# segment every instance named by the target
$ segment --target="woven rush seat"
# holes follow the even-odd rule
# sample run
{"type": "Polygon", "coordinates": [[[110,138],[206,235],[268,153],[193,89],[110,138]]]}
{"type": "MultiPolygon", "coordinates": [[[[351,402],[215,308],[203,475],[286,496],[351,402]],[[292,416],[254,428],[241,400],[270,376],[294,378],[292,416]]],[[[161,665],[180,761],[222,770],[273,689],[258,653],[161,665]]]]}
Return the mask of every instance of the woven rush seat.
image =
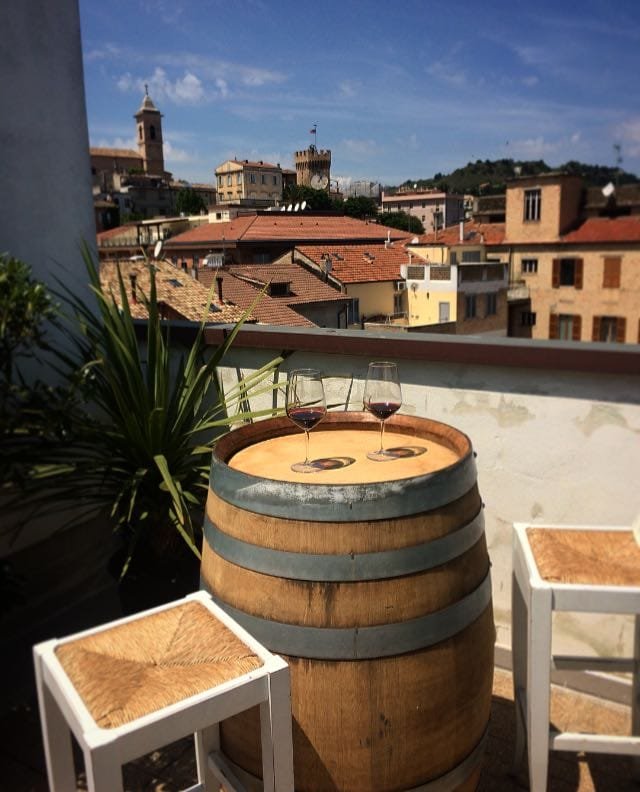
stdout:
{"type": "Polygon", "coordinates": [[[581,584],[615,586],[640,586],[640,547],[636,544],[631,531],[622,531],[540,528],[528,528],[526,533],[540,576],[545,580],[569,584],[581,584]]]}
{"type": "Polygon", "coordinates": [[[640,550],[629,528],[622,526],[544,526],[515,523],[513,537],[512,618],[512,643],[514,698],[516,712],[515,771],[527,753],[531,792],[544,792],[547,788],[548,750],[625,754],[636,757],[632,772],[640,778],[640,612],[640,550]],[[549,701],[552,668],[555,672],[597,671],[607,673],[628,673],[631,677],[631,734],[626,736],[558,731],[550,725],[549,701]],[[553,615],[557,612],[594,613],[628,615],[634,618],[633,656],[560,655],[552,651],[553,615]]]}
{"type": "Polygon", "coordinates": [[[33,647],[39,706],[49,785],[52,792],[77,789],[71,734],[82,748],[89,792],[123,792],[122,765],[193,733],[198,781],[187,792],[233,792],[244,788],[222,750],[219,723],[254,707],[259,707],[263,792],[293,792],[292,728],[289,669],[287,663],[258,642],[202,590],[175,602],[64,638],[48,640],[33,647]]]}

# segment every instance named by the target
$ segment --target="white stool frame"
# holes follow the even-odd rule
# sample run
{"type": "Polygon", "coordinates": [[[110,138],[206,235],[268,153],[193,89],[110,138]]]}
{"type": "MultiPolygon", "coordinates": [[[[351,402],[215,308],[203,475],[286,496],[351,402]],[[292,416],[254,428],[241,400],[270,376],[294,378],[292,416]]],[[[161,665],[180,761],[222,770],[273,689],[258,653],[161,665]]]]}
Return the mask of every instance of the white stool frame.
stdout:
{"type": "MultiPolygon", "coordinates": [[[[526,533],[527,528],[544,529],[630,531],[629,527],[618,526],[546,525],[515,523],[513,535],[512,621],[512,646],[514,697],[516,713],[516,736],[514,773],[520,766],[527,746],[531,792],[546,792],[549,750],[584,751],[597,753],[626,754],[640,758],[640,639],[640,587],[556,583],[545,580],[540,576],[526,533]],[[561,732],[550,728],[550,687],[551,668],[570,670],[588,670],[632,672],[632,723],[631,736],[622,736],[561,732]],[[635,614],[634,658],[569,656],[552,656],[552,611],[635,614]]],[[[638,768],[639,760],[634,759],[634,774],[639,778],[638,768]]]]}
{"type": "Polygon", "coordinates": [[[292,730],[289,668],[282,658],[271,653],[213,602],[207,592],[199,591],[179,600],[59,640],[53,639],[34,646],[36,679],[49,785],[52,792],[76,792],[76,780],[72,751],[71,733],[75,736],[83,751],[89,792],[123,792],[122,765],[155,749],[194,733],[198,782],[185,792],[218,792],[220,786],[227,792],[239,792],[244,789],[228,766],[220,750],[219,722],[256,705],[260,706],[263,782],[265,792],[293,792],[292,730]],[[104,729],[97,725],[57,658],[54,650],[60,645],[193,600],[200,602],[262,660],[262,666],[240,676],[115,728],[104,729]]]}

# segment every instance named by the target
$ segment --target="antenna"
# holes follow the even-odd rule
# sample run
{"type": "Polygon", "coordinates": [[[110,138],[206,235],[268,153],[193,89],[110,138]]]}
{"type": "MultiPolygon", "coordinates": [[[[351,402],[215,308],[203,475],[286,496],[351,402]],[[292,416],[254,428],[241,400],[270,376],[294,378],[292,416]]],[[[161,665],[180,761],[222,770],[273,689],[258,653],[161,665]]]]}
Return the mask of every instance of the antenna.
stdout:
{"type": "Polygon", "coordinates": [[[609,198],[615,191],[615,187],[613,183],[612,182],[608,182],[602,189],[602,193],[605,197],[609,198]]]}

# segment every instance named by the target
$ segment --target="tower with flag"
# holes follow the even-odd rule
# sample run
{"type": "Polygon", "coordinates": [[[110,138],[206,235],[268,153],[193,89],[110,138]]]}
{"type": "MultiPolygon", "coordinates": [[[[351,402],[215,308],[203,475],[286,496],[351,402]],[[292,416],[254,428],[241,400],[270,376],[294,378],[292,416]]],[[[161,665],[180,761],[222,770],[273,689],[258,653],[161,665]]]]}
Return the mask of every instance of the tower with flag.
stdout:
{"type": "Polygon", "coordinates": [[[312,141],[307,149],[295,152],[296,181],[298,185],[324,190],[330,191],[331,150],[318,150],[317,143],[317,124],[314,123],[308,132],[312,137],[312,141]]]}

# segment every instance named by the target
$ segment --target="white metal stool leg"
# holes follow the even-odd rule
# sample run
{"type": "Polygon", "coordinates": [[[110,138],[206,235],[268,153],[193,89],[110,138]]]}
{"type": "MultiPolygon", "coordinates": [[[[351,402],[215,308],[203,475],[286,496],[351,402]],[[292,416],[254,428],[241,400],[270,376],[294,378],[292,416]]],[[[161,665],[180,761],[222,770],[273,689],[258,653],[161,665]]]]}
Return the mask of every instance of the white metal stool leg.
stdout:
{"type": "Polygon", "coordinates": [[[527,608],[518,577],[514,572],[512,579],[512,671],[514,694],[515,722],[515,743],[512,770],[512,774],[516,774],[521,766],[524,757],[526,746],[526,696],[527,674],[527,625],[528,621],[527,608]]]}
{"type": "Polygon", "coordinates": [[[195,733],[194,738],[198,782],[202,785],[205,792],[216,792],[219,785],[219,779],[216,779],[208,763],[208,758],[209,754],[220,750],[220,737],[219,724],[216,723],[195,733]]]}
{"type": "MultiPolygon", "coordinates": [[[[275,792],[293,792],[294,788],[292,745],[292,728],[290,682],[290,672],[288,666],[281,660],[282,666],[279,670],[272,672],[269,678],[270,692],[269,700],[271,732],[269,736],[270,754],[273,758],[273,780],[275,792]]],[[[263,756],[265,748],[264,737],[263,737],[263,756]]],[[[267,792],[266,783],[263,792],[267,792]]]]}
{"type": "Polygon", "coordinates": [[[72,748],[72,734],[65,718],[57,702],[48,688],[43,682],[43,670],[40,653],[35,654],[35,671],[39,705],[39,710],[47,771],[49,787],[57,792],[75,792],[77,787],[72,748]]]}
{"type": "Polygon", "coordinates": [[[530,792],[546,792],[549,752],[550,690],[552,616],[552,590],[539,588],[531,591],[531,604],[529,610],[527,650],[527,697],[526,701],[530,792]]]}
{"type": "MultiPolygon", "coordinates": [[[[633,736],[640,737],[640,615],[635,615],[634,645],[634,668],[632,678],[632,690],[631,711],[632,718],[631,733],[633,736]]],[[[633,772],[633,776],[636,781],[640,782],[640,758],[634,757],[632,761],[633,772]]]]}
{"type": "Polygon", "coordinates": [[[89,792],[123,792],[122,766],[110,746],[106,746],[102,749],[85,750],[85,764],[87,776],[87,784],[89,792]]]}

